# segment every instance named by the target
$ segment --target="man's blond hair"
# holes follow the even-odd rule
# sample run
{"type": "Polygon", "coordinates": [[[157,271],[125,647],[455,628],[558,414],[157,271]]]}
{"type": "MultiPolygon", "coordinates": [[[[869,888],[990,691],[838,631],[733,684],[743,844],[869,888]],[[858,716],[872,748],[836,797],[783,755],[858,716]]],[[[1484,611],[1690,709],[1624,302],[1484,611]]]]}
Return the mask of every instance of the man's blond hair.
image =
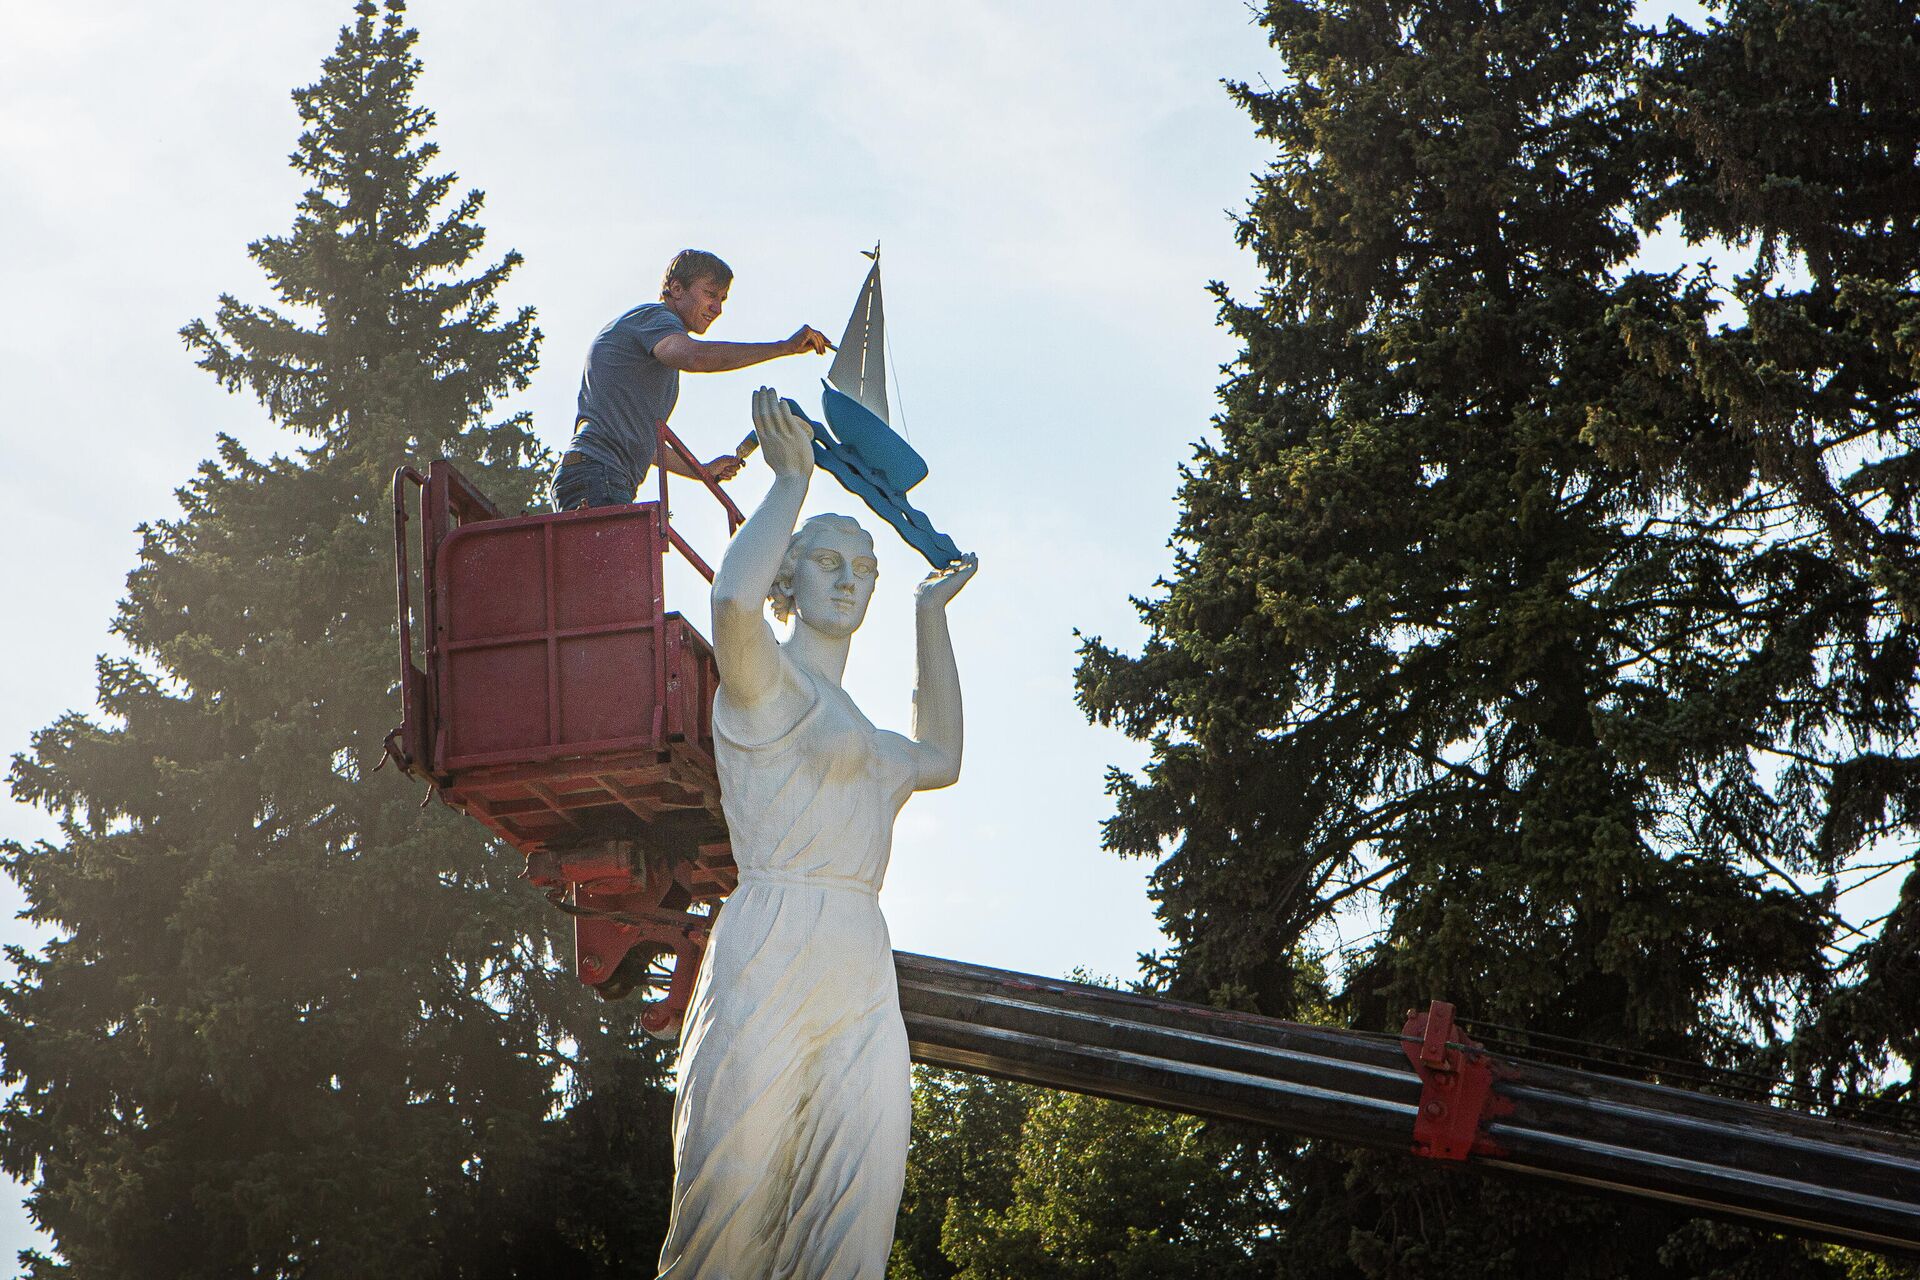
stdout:
{"type": "Polygon", "coordinates": [[[663,300],[669,298],[675,282],[689,289],[699,280],[709,279],[722,288],[728,287],[733,277],[732,269],[715,254],[704,250],[682,249],[670,262],[662,279],[660,295],[663,300]]]}

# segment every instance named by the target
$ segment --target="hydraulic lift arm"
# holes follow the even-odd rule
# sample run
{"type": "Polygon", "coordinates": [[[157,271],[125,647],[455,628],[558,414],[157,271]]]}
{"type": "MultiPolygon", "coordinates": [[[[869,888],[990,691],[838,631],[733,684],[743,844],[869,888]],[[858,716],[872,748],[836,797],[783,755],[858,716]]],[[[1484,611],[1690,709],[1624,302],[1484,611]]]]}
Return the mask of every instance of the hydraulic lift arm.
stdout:
{"type": "Polygon", "coordinates": [[[1412,1016],[1400,1037],[1321,1028],[905,953],[896,953],[901,1002],[914,1058],[924,1063],[1383,1149],[1576,1184],[1594,1190],[1679,1204],[1704,1215],[1753,1222],[1782,1232],[1920,1257],[1920,1139],[1760,1104],[1489,1054],[1458,1032],[1444,1003],[1412,1016]]]}

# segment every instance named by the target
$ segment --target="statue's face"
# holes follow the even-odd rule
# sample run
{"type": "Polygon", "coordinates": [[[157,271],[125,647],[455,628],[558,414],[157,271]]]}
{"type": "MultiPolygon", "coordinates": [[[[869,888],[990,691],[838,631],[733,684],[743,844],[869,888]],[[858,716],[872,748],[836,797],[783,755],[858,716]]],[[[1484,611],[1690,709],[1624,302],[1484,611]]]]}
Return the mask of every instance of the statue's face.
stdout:
{"type": "Polygon", "coordinates": [[[849,636],[862,624],[876,580],[877,568],[872,541],[865,533],[828,527],[815,531],[794,569],[792,583],[795,608],[802,624],[835,638],[849,636]]]}

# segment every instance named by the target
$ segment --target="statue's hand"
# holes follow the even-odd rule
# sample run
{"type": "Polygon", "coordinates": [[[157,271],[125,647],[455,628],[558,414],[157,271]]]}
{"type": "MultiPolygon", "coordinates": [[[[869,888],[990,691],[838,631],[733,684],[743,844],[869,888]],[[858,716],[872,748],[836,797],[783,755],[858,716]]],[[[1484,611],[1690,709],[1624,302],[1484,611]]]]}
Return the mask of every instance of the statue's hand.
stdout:
{"type": "Polygon", "coordinates": [[[776,476],[807,477],[814,467],[813,434],[811,426],[787,407],[772,388],[763,386],[754,392],[752,412],[761,452],[776,476]]]}
{"type": "Polygon", "coordinates": [[[916,593],[916,605],[920,607],[943,607],[960,592],[977,571],[978,559],[976,554],[968,553],[944,569],[934,571],[917,586],[916,593]]]}

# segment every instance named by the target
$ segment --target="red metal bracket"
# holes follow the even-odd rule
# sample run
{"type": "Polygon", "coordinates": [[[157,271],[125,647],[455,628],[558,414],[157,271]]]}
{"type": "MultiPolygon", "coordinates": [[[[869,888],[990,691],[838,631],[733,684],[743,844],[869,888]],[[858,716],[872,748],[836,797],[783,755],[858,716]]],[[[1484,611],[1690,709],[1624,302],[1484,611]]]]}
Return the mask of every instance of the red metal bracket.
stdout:
{"type": "MultiPolygon", "coordinates": [[[[663,462],[668,449],[677,454],[726,511],[730,536],[745,520],[745,516],[707,469],[672,431],[663,419],[656,423],[659,440],[659,459],[663,462]]],[[[661,465],[661,509],[664,517],[666,510],[665,467],[661,465]]],[[[682,550],[701,567],[706,577],[711,581],[713,576],[690,550],[682,546],[682,550]]]]}
{"type": "MultiPolygon", "coordinates": [[[[722,869],[685,856],[646,861],[629,841],[614,841],[567,851],[537,851],[528,855],[525,878],[549,892],[549,898],[575,918],[575,968],[581,980],[609,999],[623,998],[640,980],[628,958],[631,952],[643,968],[672,956],[671,976],[665,995],[643,1007],[640,1024],[654,1037],[676,1039],[698,973],[719,898],[734,886],[730,857],[722,869]],[[707,903],[708,914],[695,914],[693,906],[707,903]]],[[[724,844],[710,850],[724,857],[730,852],[724,844]]]]}
{"type": "Polygon", "coordinates": [[[1453,1004],[1435,1000],[1427,1012],[1410,1012],[1401,1036],[1402,1046],[1423,1084],[1414,1126],[1412,1152],[1436,1160],[1465,1161],[1470,1154],[1503,1155],[1500,1147],[1481,1132],[1486,1120],[1511,1110],[1511,1103],[1492,1092],[1496,1073],[1482,1047],[1455,1027],[1453,1004]]]}
{"type": "Polygon", "coordinates": [[[402,466],[393,473],[392,502],[396,541],[397,627],[401,662],[402,722],[385,738],[382,764],[390,758],[409,775],[431,780],[430,765],[428,758],[429,678],[423,666],[414,660],[413,633],[416,623],[411,600],[411,583],[408,548],[407,484],[425,491],[426,477],[412,467],[402,466]]]}

